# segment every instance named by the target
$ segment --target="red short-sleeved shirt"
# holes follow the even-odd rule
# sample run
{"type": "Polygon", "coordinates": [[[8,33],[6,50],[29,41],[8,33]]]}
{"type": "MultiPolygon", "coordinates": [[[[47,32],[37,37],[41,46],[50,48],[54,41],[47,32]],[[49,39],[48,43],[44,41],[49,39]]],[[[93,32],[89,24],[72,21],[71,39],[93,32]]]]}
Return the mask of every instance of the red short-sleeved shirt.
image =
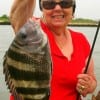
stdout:
{"type": "MultiPolygon", "coordinates": [[[[76,86],[77,80],[77,75],[82,72],[83,67],[85,67],[85,63],[86,59],[89,54],[90,50],[90,46],[87,40],[81,33],[70,30],[69,30],[71,34],[74,50],[73,54],[71,55],[71,59],[69,62],[68,60],[62,53],[56,44],[56,43],[53,36],[51,31],[48,28],[43,22],[41,22],[41,26],[43,30],[47,35],[49,40],[50,45],[51,53],[53,64],[52,73],[50,95],[50,99],[48,100],[76,100],[77,96],[76,86]]],[[[12,96],[11,95],[11,99],[9,100],[14,100],[12,96]]]]}

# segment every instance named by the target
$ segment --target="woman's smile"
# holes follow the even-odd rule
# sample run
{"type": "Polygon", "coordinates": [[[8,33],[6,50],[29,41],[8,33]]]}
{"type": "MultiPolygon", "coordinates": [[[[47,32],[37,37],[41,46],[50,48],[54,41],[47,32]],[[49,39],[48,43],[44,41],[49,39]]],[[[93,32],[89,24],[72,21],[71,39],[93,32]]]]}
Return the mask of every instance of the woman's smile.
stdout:
{"type": "Polygon", "coordinates": [[[63,22],[65,18],[64,14],[58,14],[60,15],[56,14],[58,15],[52,15],[51,17],[54,23],[55,21],[58,22],[63,22]]]}

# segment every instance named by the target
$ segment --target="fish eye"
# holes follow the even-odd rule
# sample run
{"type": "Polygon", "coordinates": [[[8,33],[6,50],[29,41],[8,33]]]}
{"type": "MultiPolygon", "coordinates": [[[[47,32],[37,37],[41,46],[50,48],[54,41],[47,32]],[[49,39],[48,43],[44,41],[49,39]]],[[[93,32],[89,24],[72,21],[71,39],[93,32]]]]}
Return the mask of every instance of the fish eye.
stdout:
{"type": "Polygon", "coordinates": [[[21,37],[22,39],[26,39],[27,35],[28,34],[22,33],[21,32],[21,37]]]}

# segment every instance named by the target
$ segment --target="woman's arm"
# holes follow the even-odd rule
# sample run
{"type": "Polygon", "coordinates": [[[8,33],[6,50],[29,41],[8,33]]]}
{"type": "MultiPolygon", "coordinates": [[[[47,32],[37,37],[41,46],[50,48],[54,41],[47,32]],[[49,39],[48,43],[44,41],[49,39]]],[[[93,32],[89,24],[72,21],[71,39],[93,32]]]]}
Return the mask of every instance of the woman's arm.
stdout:
{"type": "Polygon", "coordinates": [[[97,83],[96,76],[94,70],[94,64],[93,57],[90,62],[89,67],[87,71],[87,73],[91,78],[91,80],[90,85],[91,83],[90,90],[87,92],[91,93],[94,92],[95,88],[96,90],[97,83]]]}
{"type": "Polygon", "coordinates": [[[13,28],[16,33],[24,23],[31,17],[32,17],[34,11],[36,0],[14,0],[14,1],[11,8],[10,13],[10,21],[13,28]]]}

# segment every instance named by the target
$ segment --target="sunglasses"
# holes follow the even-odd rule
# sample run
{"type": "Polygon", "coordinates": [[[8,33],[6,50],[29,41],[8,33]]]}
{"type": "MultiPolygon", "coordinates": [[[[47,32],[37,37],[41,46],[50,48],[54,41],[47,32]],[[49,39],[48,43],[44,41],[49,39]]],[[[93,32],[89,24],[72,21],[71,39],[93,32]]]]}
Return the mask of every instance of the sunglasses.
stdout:
{"type": "Polygon", "coordinates": [[[56,2],[52,1],[42,1],[42,7],[45,9],[49,10],[54,9],[56,5],[60,5],[61,8],[69,8],[73,6],[74,4],[73,0],[67,1],[69,0],[65,1],[56,2]]]}

